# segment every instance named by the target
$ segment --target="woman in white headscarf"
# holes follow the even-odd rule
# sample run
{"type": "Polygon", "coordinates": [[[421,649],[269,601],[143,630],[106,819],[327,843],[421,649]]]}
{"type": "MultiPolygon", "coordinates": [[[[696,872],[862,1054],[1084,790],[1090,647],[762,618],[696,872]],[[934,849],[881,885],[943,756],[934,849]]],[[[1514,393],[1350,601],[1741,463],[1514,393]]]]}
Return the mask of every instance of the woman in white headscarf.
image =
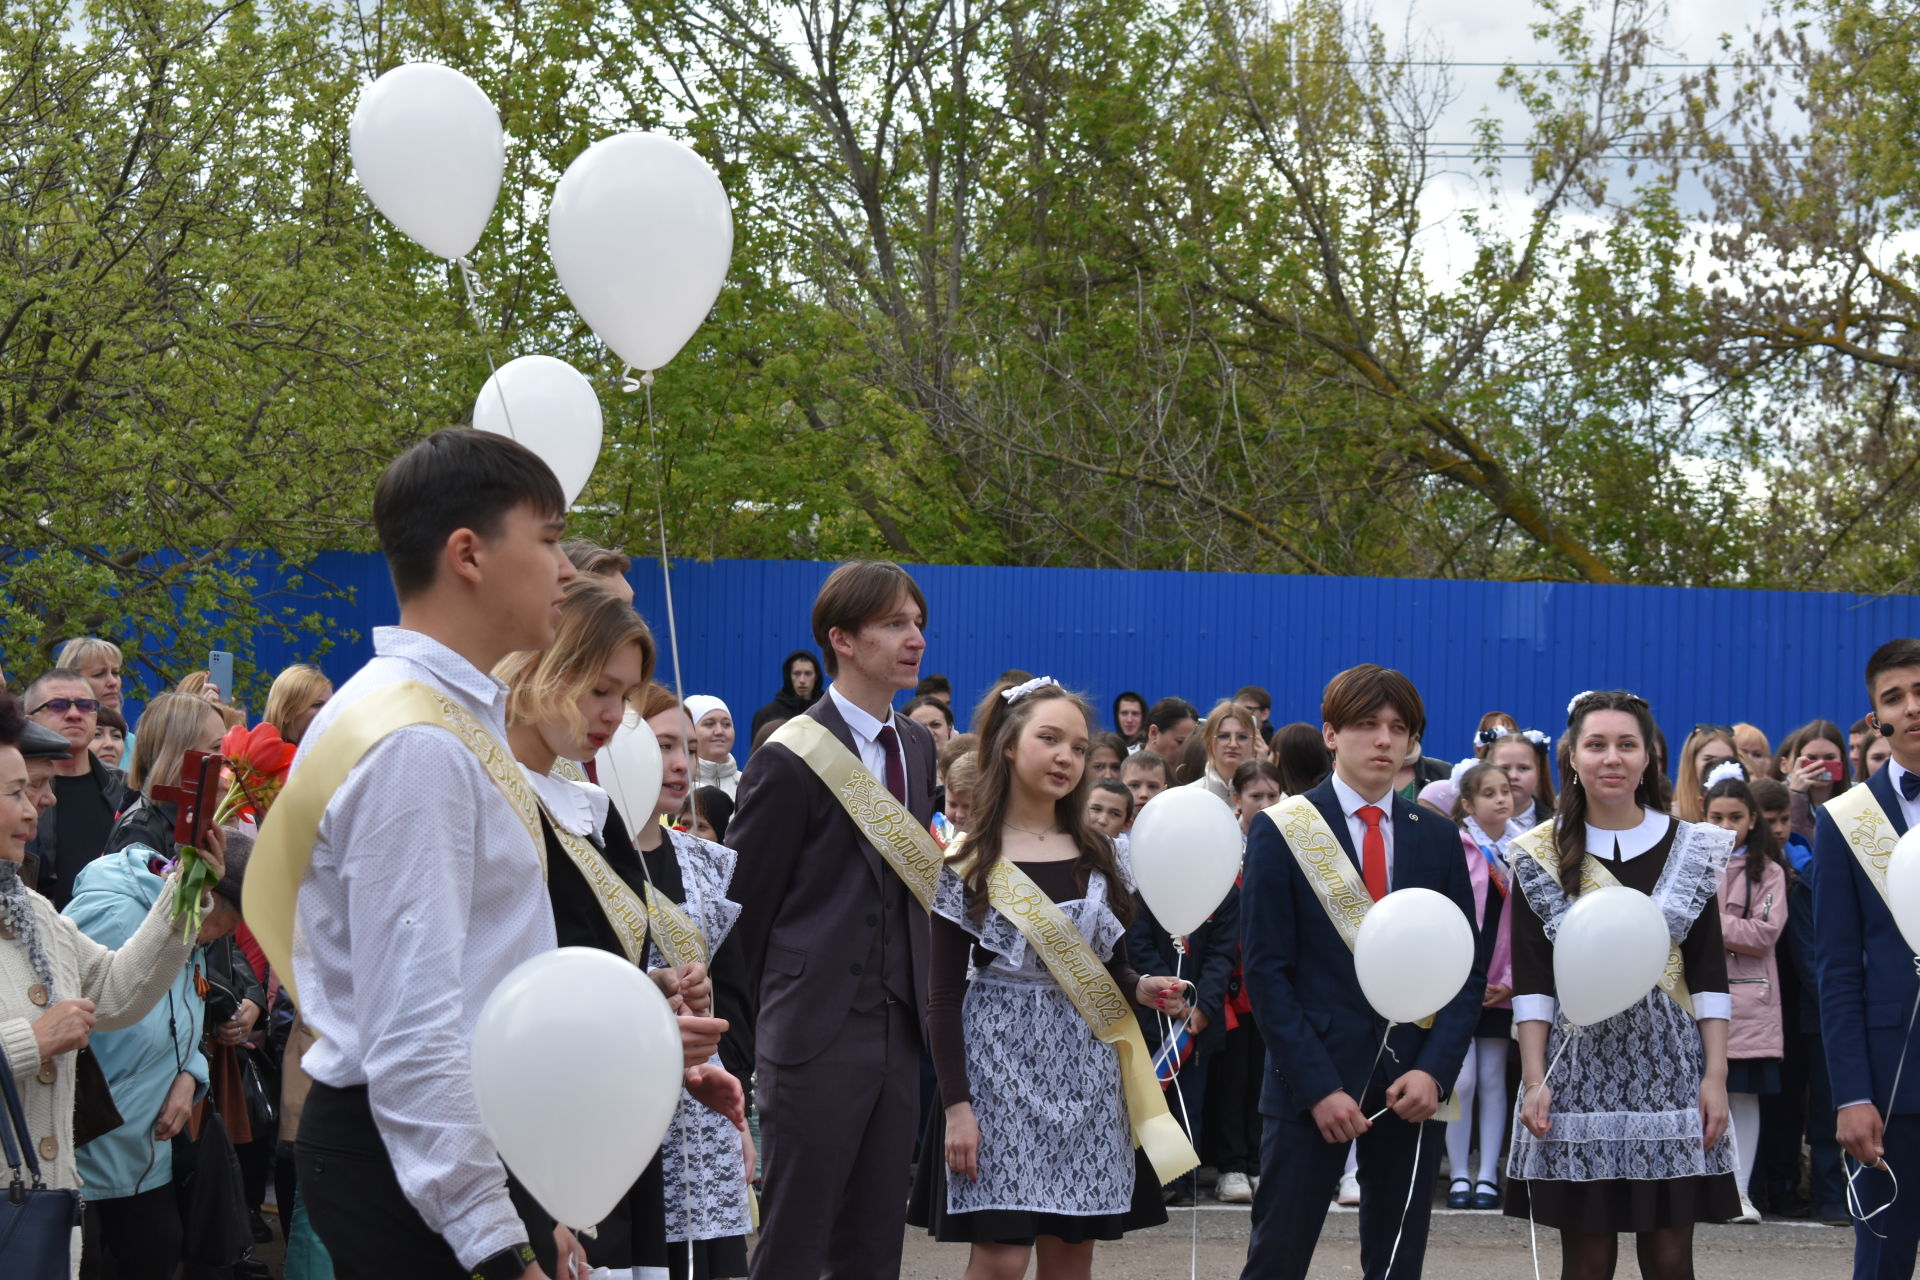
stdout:
{"type": "Polygon", "coordinates": [[[733,719],[725,701],[710,695],[692,695],[686,699],[685,708],[694,725],[695,769],[694,787],[712,786],[720,788],[731,798],[735,796],[739,778],[739,770],[730,752],[735,740],[733,719]]]}

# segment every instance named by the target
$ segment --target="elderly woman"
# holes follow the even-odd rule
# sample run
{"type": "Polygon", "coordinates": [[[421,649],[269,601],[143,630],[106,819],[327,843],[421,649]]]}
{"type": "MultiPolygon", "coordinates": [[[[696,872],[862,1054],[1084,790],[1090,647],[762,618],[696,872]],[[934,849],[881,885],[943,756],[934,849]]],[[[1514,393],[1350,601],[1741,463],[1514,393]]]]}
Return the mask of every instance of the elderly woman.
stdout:
{"type": "MultiPolygon", "coordinates": [[[[94,942],[21,881],[19,870],[27,843],[36,832],[38,815],[18,745],[26,720],[13,696],[0,692],[0,1048],[21,1092],[32,1139],[48,1186],[78,1187],[79,1178],[73,1150],[74,1057],[95,1032],[134,1026],[162,999],[188,959],[193,944],[172,922],[173,881],[171,877],[132,937],[116,951],[94,942]]],[[[216,832],[204,852],[217,867],[223,865],[224,839],[216,832]]],[[[77,1228],[73,1258],[77,1275],[79,1255],[77,1228]]]]}

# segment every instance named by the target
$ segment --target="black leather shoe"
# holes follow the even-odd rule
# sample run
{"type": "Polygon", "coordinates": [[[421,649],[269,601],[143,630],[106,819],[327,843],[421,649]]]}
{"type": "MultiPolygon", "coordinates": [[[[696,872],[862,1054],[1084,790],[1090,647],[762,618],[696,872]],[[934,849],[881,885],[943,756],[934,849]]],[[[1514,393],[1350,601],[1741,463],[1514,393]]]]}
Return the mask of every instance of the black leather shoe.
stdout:
{"type": "Polygon", "coordinates": [[[1472,1200],[1470,1185],[1466,1179],[1452,1181],[1446,1203],[1447,1209],[1464,1210],[1469,1208],[1472,1200]]]}
{"type": "Polygon", "coordinates": [[[1471,1209],[1483,1211],[1499,1209],[1501,1201],[1500,1191],[1496,1183],[1481,1181],[1476,1183],[1471,1204],[1471,1209]]]}

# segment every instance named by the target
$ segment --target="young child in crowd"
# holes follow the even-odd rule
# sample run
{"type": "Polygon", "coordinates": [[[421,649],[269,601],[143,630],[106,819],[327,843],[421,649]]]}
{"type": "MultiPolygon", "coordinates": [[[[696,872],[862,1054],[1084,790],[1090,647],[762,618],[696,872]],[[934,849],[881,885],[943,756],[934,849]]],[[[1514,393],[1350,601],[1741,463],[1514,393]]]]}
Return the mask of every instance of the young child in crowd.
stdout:
{"type": "Polygon", "coordinates": [[[1111,780],[1116,782],[1120,779],[1122,765],[1128,754],[1125,740],[1117,733],[1100,733],[1093,738],[1088,757],[1088,775],[1095,782],[1111,780]]]}
{"type": "Polygon", "coordinates": [[[1134,807],[1133,796],[1124,785],[1112,778],[1103,778],[1094,782],[1089,792],[1087,804],[1087,823],[1091,828],[1119,843],[1131,826],[1134,807]]]}
{"type": "Polygon", "coordinates": [[[1171,769],[1165,760],[1155,752],[1142,748],[1129,756],[1122,765],[1121,781],[1133,795],[1136,815],[1153,796],[1173,785],[1171,769]]]}
{"type": "Polygon", "coordinates": [[[1738,764],[1728,762],[1710,773],[1704,799],[1707,822],[1733,832],[1737,845],[1721,877],[1718,901],[1733,1005],[1728,1037],[1728,1084],[1731,1134],[1736,1144],[1741,1213],[1735,1222],[1758,1223],[1762,1217],[1753,1204],[1749,1187],[1760,1142],[1761,1096],[1780,1092],[1784,1038],[1775,948],[1789,919],[1788,876],[1771,826],[1760,818],[1760,810],[1738,764]]]}
{"type": "Polygon", "coordinates": [[[1496,1166],[1506,1134],[1508,1117],[1506,1087],[1512,1020],[1511,914],[1506,907],[1511,888],[1507,848],[1518,833],[1511,822],[1515,795],[1504,770],[1497,764],[1480,762],[1461,774],[1453,817],[1462,824],[1461,841],[1471,879],[1480,933],[1494,936],[1481,1014],[1454,1089],[1461,1106],[1461,1118],[1448,1124],[1446,1140],[1450,1171],[1449,1208],[1495,1210],[1501,1205],[1496,1166]],[[1471,1183],[1466,1175],[1476,1113],[1480,1139],[1478,1166],[1471,1183]]]}

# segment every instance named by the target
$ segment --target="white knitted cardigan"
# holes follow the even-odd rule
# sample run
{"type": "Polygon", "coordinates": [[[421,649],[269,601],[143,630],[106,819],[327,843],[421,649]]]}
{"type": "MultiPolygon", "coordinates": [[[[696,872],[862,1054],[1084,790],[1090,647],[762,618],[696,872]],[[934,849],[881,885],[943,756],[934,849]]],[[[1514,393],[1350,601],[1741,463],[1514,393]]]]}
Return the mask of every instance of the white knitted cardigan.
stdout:
{"type": "MultiPolygon", "coordinates": [[[[137,932],[117,952],[92,941],[42,896],[29,890],[38,930],[50,960],[58,997],[92,999],[96,1006],[96,1031],[114,1030],[135,1024],[164,996],[193,952],[192,940],[182,941],[182,927],[171,920],[174,881],[172,877],[137,932]]],[[[24,940],[0,936],[0,1047],[21,1095],[35,1153],[40,1157],[42,1175],[49,1187],[79,1187],[81,1183],[73,1151],[74,1053],[60,1054],[44,1067],[32,1026],[54,1001],[39,1005],[34,998],[41,981],[31,966],[24,940]]],[[[81,1238],[76,1228],[73,1239],[74,1270],[77,1276],[81,1238]]]]}

